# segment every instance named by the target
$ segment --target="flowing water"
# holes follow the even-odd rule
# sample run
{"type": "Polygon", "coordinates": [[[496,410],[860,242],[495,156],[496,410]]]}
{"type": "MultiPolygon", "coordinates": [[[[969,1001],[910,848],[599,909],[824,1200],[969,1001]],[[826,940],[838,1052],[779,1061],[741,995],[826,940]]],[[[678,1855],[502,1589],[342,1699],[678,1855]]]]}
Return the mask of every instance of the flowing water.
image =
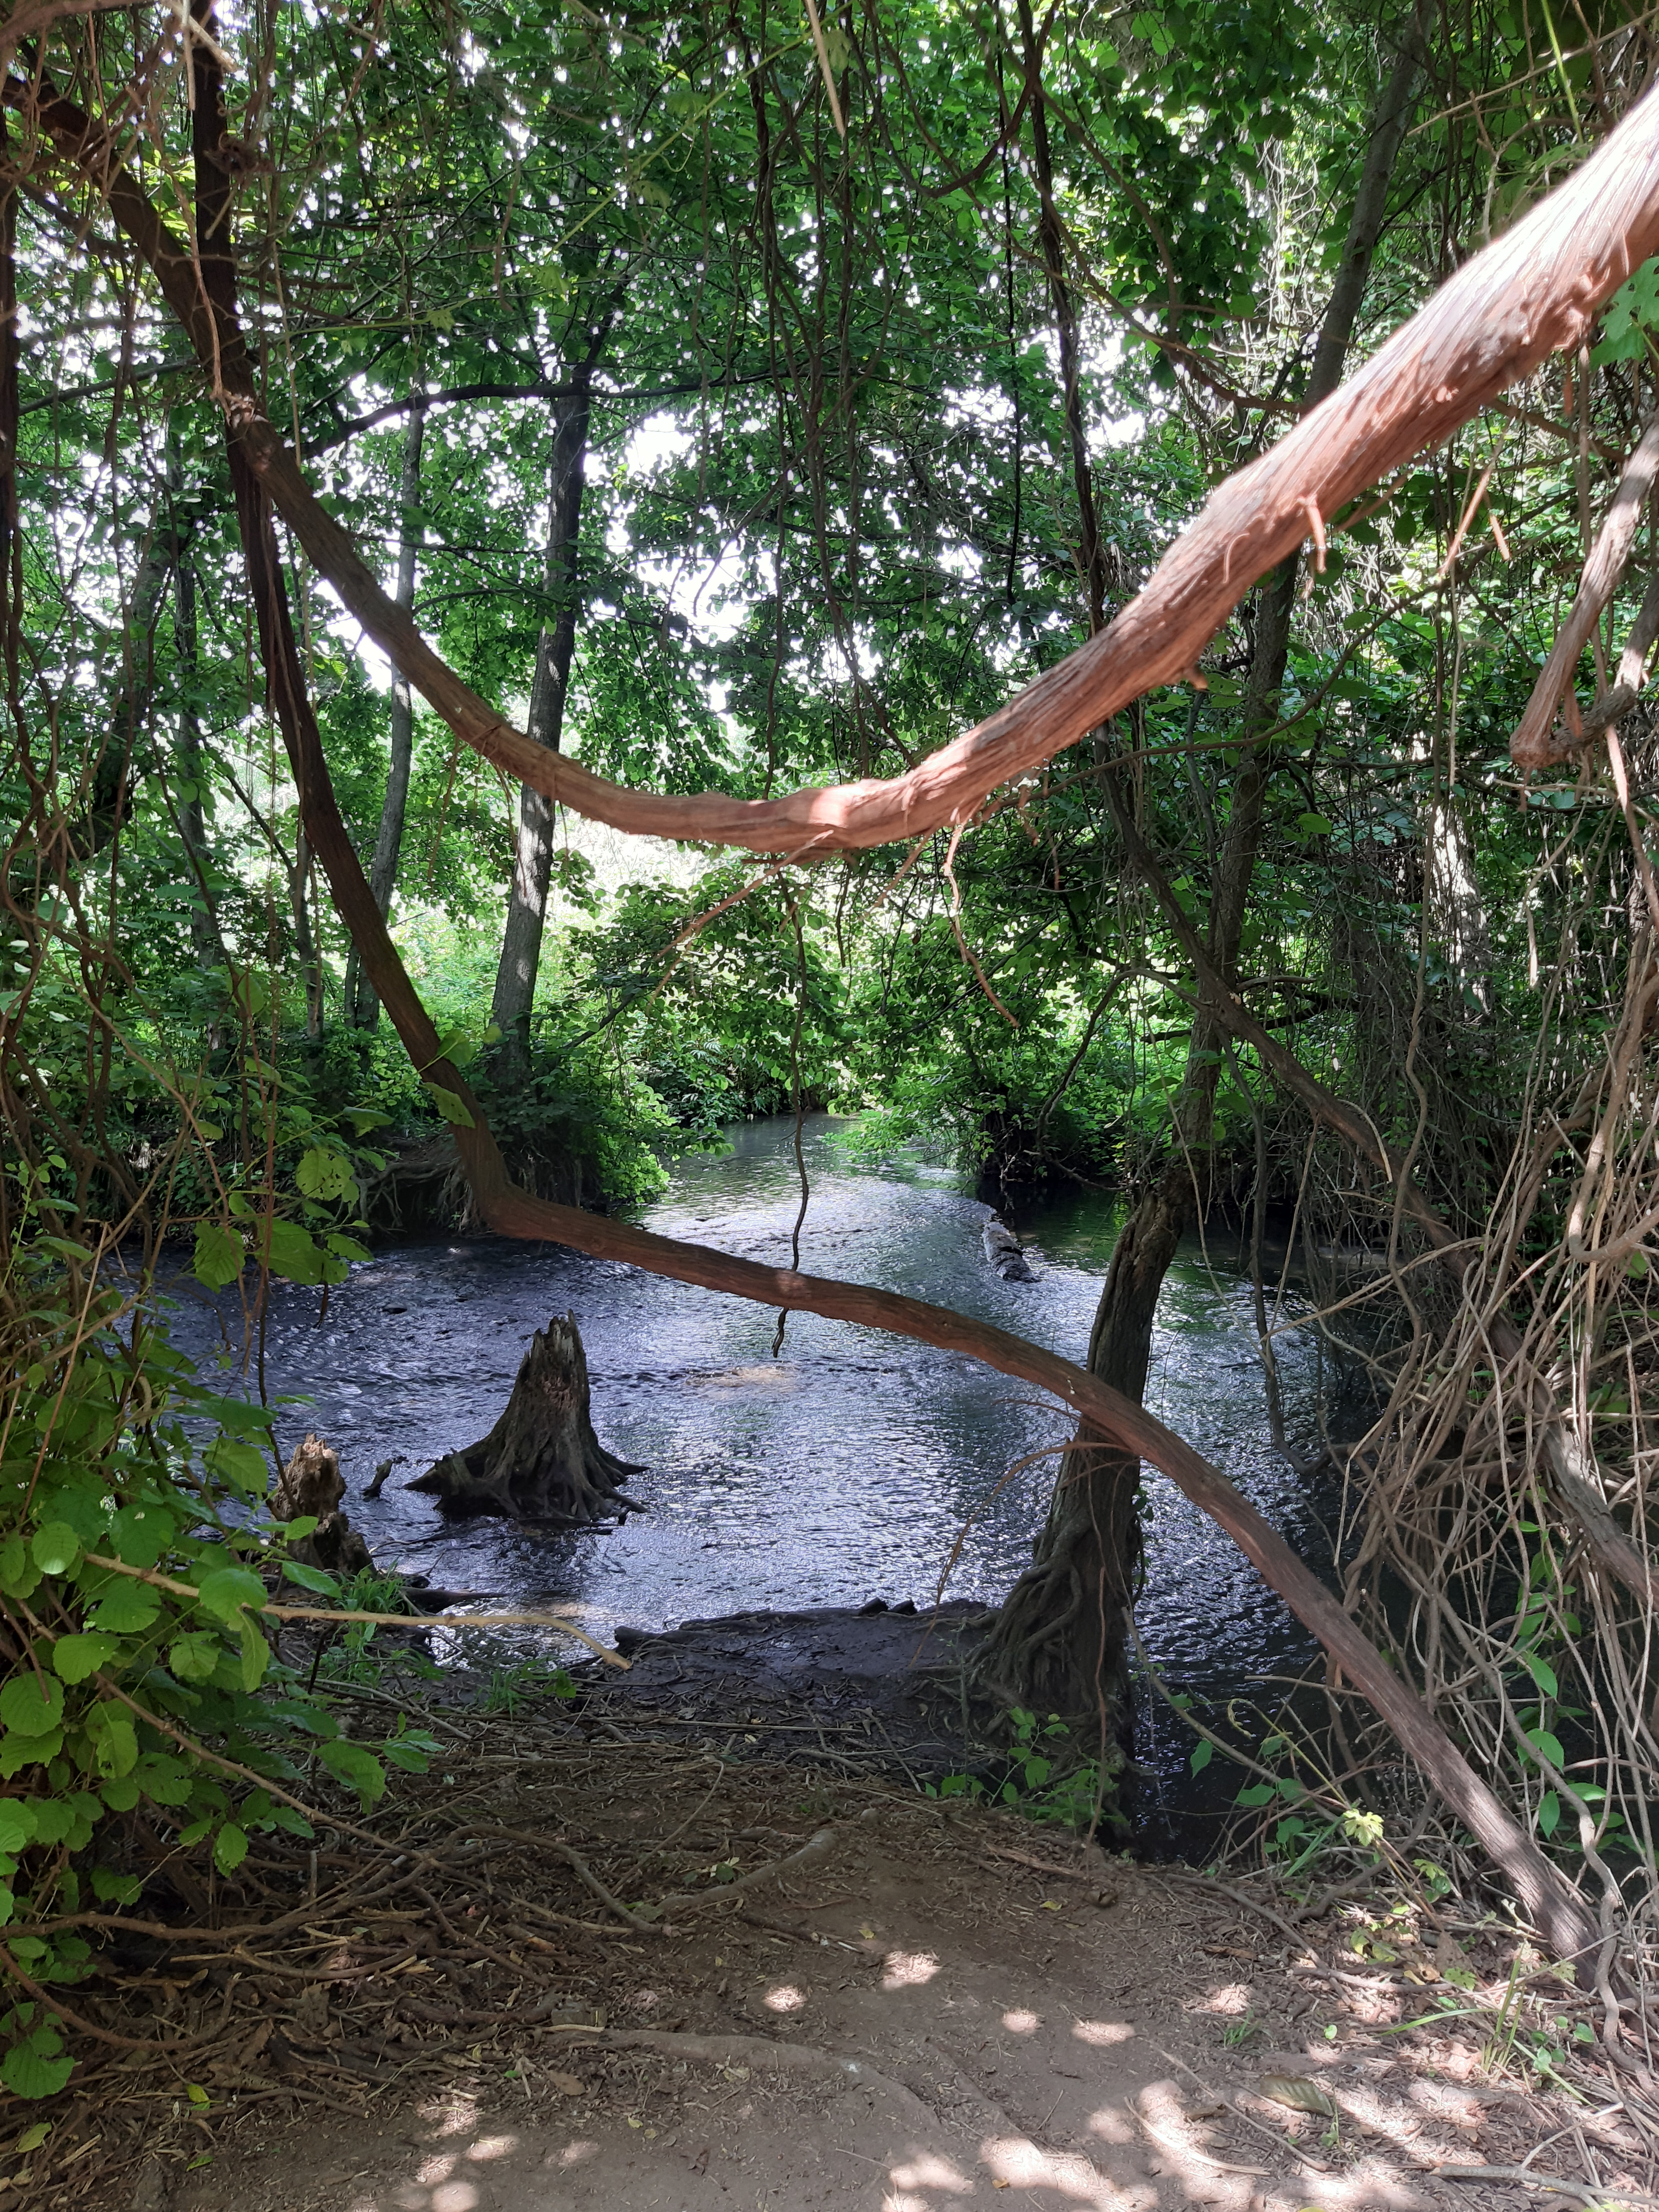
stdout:
{"type": "MultiPolygon", "coordinates": [[[[284,1451],[313,1426],[339,1449],[351,1516],[381,1562],[530,1607],[559,1604],[595,1634],[735,1612],[957,1596],[1000,1601],[1029,1559],[1067,1425],[1053,1401],[971,1361],[860,1328],[794,1313],[774,1360],[775,1312],[558,1249],[483,1237],[389,1245],[335,1290],[319,1322],[318,1291],[274,1285],[264,1343],[267,1389],[301,1401],[283,1408],[278,1432],[284,1451]],[[498,1416],[533,1328],[571,1310],[588,1351],[595,1425],[605,1444],[646,1468],[629,1486],[647,1510],[609,1534],[548,1534],[484,1520],[450,1521],[399,1485],[446,1452],[477,1440],[498,1416]],[[379,1500],[360,1496],[378,1461],[404,1455],[379,1500]]],[[[922,1166],[857,1170],[821,1115],[804,1136],[811,1197],[801,1241],[802,1269],[902,1291],[993,1322],[1074,1358],[1082,1357],[1120,1213],[1111,1199],[1079,1193],[1021,1217],[1036,1281],[1005,1284],[985,1261],[980,1231],[989,1213],[953,1172],[922,1166]]],[[[1180,1255],[1164,1291],[1146,1404],[1218,1464],[1308,1559],[1329,1558],[1329,1492],[1312,1490],[1272,1444],[1249,1281],[1234,1250],[1194,1243],[1180,1255]]],[[[1160,1474],[1149,1469],[1146,1589],[1136,1618],[1146,1653],[1172,1687],[1215,1699],[1307,1662],[1313,1643],[1233,1545],[1160,1474]]],[[[737,1126],[729,1153],[685,1158],[643,1218],[650,1228],[774,1264],[786,1263],[799,1194],[790,1120],[737,1126]]],[[[1291,1329],[1276,1340],[1290,1443],[1304,1452],[1314,1439],[1320,1356],[1313,1332],[1291,1329]]],[[[217,1307],[196,1292],[177,1311],[173,1334],[198,1354],[225,1340],[217,1307]]],[[[1176,1732],[1152,1724],[1144,1755],[1173,1775],[1176,1732]]]]}

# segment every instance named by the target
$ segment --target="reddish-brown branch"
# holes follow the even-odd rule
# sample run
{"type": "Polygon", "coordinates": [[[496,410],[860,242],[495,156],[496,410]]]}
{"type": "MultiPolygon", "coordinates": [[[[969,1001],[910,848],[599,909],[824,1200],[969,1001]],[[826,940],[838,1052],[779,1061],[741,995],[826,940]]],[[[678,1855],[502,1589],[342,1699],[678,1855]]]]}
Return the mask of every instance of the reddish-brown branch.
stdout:
{"type": "MultiPolygon", "coordinates": [[[[481,1216],[498,1234],[549,1241],[724,1293],[884,1330],[979,1360],[1047,1391],[1120,1449],[1158,1467],[1237,1543],[1382,1717],[1504,1875],[1551,1946],[1589,1974],[1601,1934],[1595,1917],[1401,1678],[1289,1545],[1221,1474],[1143,1408],[1072,1363],[991,1325],[897,1294],[774,1268],[535,1198],[511,1184],[495,1140],[461,1076],[443,1066],[441,1078],[471,1116],[454,1138],[481,1216]]],[[[623,792],[579,770],[580,783],[622,811],[586,808],[633,827],[775,849],[879,842],[969,812],[994,784],[1061,743],[1047,716],[1076,716],[1073,736],[1109,713],[1115,635],[1148,640],[1156,667],[1169,660],[1161,630],[1218,620],[1253,578],[1292,548],[1306,526],[1302,494],[1286,513],[1278,479],[1243,496],[1237,479],[1176,548],[1134,608],[1008,710],[906,777],[748,808],[714,795],[679,801],[623,792]],[[1231,553],[1232,515],[1245,553],[1231,553]]],[[[1481,261],[1512,250],[1487,290],[1511,317],[1507,339],[1481,343],[1466,297],[1435,343],[1409,348],[1395,374],[1416,377],[1409,410],[1376,391],[1376,427],[1364,429],[1365,408],[1320,407],[1276,453],[1303,440],[1302,466],[1330,468],[1357,446],[1328,503],[1334,506],[1464,414],[1543,350],[1577,332],[1628,269],[1622,257],[1659,240],[1659,103],[1644,103],[1645,133],[1615,132],[1627,159],[1609,176],[1604,148],[1551,204],[1563,203],[1601,165],[1594,191],[1571,203],[1555,256],[1578,273],[1544,309],[1520,281],[1538,240],[1516,256],[1512,242],[1537,226],[1537,211],[1481,261]],[[1596,192],[1617,205],[1618,222],[1594,222],[1596,192]],[[1445,388],[1425,392],[1425,360],[1445,388]]],[[[79,112],[48,94],[38,116],[61,153],[84,165],[155,272],[210,375],[240,450],[342,596],[397,617],[386,631],[364,623],[461,735],[530,781],[578,804],[563,783],[575,766],[510,732],[430,652],[312,496],[256,404],[246,349],[230,310],[210,311],[199,273],[126,173],[112,164],[79,112]]],[[[283,603],[266,514],[250,513],[241,483],[239,500],[262,641],[309,836],[364,968],[417,1069],[428,1075],[439,1063],[439,1039],[391,940],[340,816],[283,603]]],[[[1120,638],[1117,650],[1139,673],[1116,703],[1154,680],[1120,638]]]]}
{"type": "Polygon", "coordinates": [[[625,788],[533,744],[459,679],[399,609],[313,493],[298,463],[261,410],[240,340],[216,332],[188,255],[111,153],[101,132],[70,102],[9,80],[5,98],[33,113],[58,154],[94,183],[151,266],[209,374],[246,458],[313,563],[356,620],[462,739],[514,777],[586,816],[635,833],[801,855],[876,846],[969,820],[988,793],[1041,763],[1149,690],[1184,677],[1245,591],[1301,544],[1314,515],[1326,517],[1419,452],[1433,447],[1553,352],[1577,347],[1607,298],[1659,246],[1659,94],[1648,94],[1565,182],[1462,269],[1359,372],[1266,453],[1221,486],[1139,594],[1109,625],[981,724],[902,775],[747,802],[712,792],[678,797],[625,788]]]}

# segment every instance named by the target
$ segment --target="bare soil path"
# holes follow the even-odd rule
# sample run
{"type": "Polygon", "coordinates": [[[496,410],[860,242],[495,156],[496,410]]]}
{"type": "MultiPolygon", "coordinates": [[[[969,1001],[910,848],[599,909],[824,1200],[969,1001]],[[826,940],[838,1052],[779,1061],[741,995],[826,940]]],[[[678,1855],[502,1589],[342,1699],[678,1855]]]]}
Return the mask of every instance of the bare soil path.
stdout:
{"type": "MultiPolygon", "coordinates": [[[[224,2027],[159,2078],[155,2059],[114,2060],[31,2159],[16,2160],[8,2201],[137,2212],[933,2212],[1005,2203],[1085,2212],[1150,2212],[1204,2203],[1231,2212],[1430,2212],[1589,2200],[1437,2168],[1513,2168],[1534,2154],[1537,2175],[1601,2178],[1604,2203],[1643,2202],[1642,2140],[1613,2091],[1576,2101],[1482,2053],[1492,2016],[1393,2032],[1447,1994],[1430,1948],[1397,1929],[1391,1966],[1355,1959],[1352,1901],[1289,1930],[1198,1876],[1126,1862],[1001,1811],[697,1746],[599,1742],[557,1716],[466,1723],[452,1713],[447,1762],[411,1788],[403,1813],[447,1866],[386,1905],[319,1905],[301,1946],[241,1944],[238,1961],[171,1968],[175,2032],[224,2027]],[[621,1917],[664,1897],[695,1899],[635,1929],[621,1917]],[[572,1858],[612,1898],[603,1906],[572,1858]]],[[[1515,1939],[1454,1946],[1476,2005],[1494,2002],[1517,1955],[1515,1939]]]]}

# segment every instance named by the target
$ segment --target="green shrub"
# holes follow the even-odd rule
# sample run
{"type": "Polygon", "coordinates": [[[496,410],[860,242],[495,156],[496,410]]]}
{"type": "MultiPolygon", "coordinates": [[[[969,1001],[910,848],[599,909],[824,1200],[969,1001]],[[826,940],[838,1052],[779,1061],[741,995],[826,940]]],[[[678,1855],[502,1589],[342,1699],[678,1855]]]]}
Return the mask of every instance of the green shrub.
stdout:
{"type": "Polygon", "coordinates": [[[144,1876],[133,1865],[138,1816],[181,1853],[198,1852],[232,1876],[258,1832],[312,1832],[299,1793],[346,1792],[366,1811],[385,1793],[386,1760],[419,1770],[429,1744],[405,1729],[375,1749],[347,1737],[336,1714],[277,1660],[265,1631],[271,1590],[286,1579],[309,1601],[337,1595],[334,1578],[285,1554],[315,1523],[273,1522],[264,1501],[273,1465],[270,1411],[211,1390],[160,1330],[153,1306],[101,1283],[93,1255],[64,1240],[45,1238],[11,1256],[0,1293],[0,1956],[19,2001],[0,2016],[0,2081],[24,2098],[52,2096],[68,2082],[74,2060],[46,1992],[90,1972],[93,1939],[139,1899],[144,1876]]]}

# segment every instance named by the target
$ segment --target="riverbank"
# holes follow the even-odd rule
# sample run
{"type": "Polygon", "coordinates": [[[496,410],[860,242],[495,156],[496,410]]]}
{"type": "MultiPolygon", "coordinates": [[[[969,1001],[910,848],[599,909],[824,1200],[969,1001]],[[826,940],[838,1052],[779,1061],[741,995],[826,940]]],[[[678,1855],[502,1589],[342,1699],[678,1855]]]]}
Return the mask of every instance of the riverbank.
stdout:
{"type": "Polygon", "coordinates": [[[12,2109],[7,2201],[73,2212],[932,2212],[998,2201],[1127,2212],[1205,2203],[1231,2212],[1492,2212],[1536,2200],[1472,2168],[1513,2168],[1559,2130],[1540,2167],[1571,2180],[1595,2161],[1604,2203],[1650,2179],[1618,2088],[1571,2029],[1589,2010],[1475,1902],[1394,1900],[1326,1887],[1302,1899],[1124,1860],[1002,1809],[937,1798],[807,1760],[757,1759],[731,1730],[685,1741],[619,1731],[604,1715],[546,1697],[490,1714],[483,1674],[450,1684],[476,1701],[420,1710],[442,1753],[367,1819],[323,1814],[313,1846],[264,1838],[239,1873],[192,1899],[161,1869],[143,1903],[172,1935],[133,1938],[70,1997],[100,2033],[61,2103],[12,2109]]]}

